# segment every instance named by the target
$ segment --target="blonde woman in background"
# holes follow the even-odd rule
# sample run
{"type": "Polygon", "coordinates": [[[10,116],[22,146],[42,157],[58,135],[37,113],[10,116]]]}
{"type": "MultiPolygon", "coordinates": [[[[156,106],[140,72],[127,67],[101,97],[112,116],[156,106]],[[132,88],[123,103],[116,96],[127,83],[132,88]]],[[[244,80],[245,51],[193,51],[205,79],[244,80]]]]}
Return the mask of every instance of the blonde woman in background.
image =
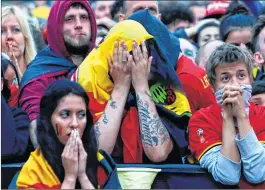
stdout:
{"type": "Polygon", "coordinates": [[[30,31],[29,24],[26,18],[18,7],[14,6],[7,6],[2,8],[1,22],[2,52],[7,53],[14,63],[17,68],[19,75],[20,80],[28,65],[35,56],[36,55],[36,51],[32,35],[30,31]]]}

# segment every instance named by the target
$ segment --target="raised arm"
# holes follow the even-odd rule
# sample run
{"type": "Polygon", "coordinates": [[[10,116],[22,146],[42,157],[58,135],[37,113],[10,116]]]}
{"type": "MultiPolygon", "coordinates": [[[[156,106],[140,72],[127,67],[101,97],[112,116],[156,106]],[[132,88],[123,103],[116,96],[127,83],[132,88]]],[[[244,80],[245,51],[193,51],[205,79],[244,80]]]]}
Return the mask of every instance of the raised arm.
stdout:
{"type": "Polygon", "coordinates": [[[238,183],[241,175],[240,173],[241,165],[240,156],[238,148],[235,139],[236,135],[236,131],[234,119],[235,113],[234,108],[235,110],[235,100],[240,93],[241,88],[233,89],[232,90],[229,86],[224,88],[222,97],[223,101],[222,107],[223,105],[223,110],[222,117],[223,115],[222,134],[222,144],[220,152],[217,148],[212,148],[214,149],[208,151],[208,153],[204,155],[200,161],[201,166],[207,168],[211,172],[215,180],[220,182],[224,184],[233,185],[238,183]],[[228,171],[227,168],[231,168],[228,171]]]}
{"type": "Polygon", "coordinates": [[[210,173],[212,174],[214,179],[219,182],[226,185],[234,185],[238,183],[241,175],[241,165],[239,151],[235,142],[236,132],[233,119],[227,110],[231,110],[231,105],[228,105],[225,109],[223,118],[222,133],[222,145],[217,147],[212,148],[201,158],[200,163],[203,168],[207,168],[210,173]]]}
{"type": "Polygon", "coordinates": [[[114,82],[114,87],[112,93],[103,113],[98,121],[94,124],[96,136],[99,144],[99,148],[104,150],[109,153],[112,153],[114,147],[116,142],[117,136],[119,132],[123,115],[123,111],[126,103],[127,98],[131,83],[131,65],[132,57],[129,57],[126,45],[122,41],[120,47],[118,47],[118,43],[116,41],[114,48],[113,59],[109,58],[108,61],[110,74],[114,82]]]}
{"type": "MultiPolygon", "coordinates": [[[[260,130],[256,135],[250,123],[248,115],[244,112],[238,112],[237,120],[238,124],[239,133],[236,137],[236,142],[240,152],[243,165],[243,173],[247,181],[248,181],[255,184],[263,182],[265,179],[265,145],[260,142],[258,138],[258,135],[261,140],[264,139],[265,134],[264,130],[260,130]]],[[[265,110],[264,108],[262,112],[256,113],[259,117],[258,116],[257,122],[263,123],[264,125],[265,117],[265,110]]]]}
{"type": "Polygon", "coordinates": [[[64,179],[61,186],[61,189],[74,189],[75,187],[78,174],[78,163],[79,159],[78,155],[79,153],[78,148],[77,137],[77,133],[72,130],[70,137],[67,142],[64,148],[63,152],[61,156],[62,158],[62,162],[64,169],[65,174],[64,179]]]}
{"type": "Polygon", "coordinates": [[[173,148],[173,144],[168,132],[166,128],[163,124],[158,114],[154,103],[151,97],[149,88],[148,83],[148,76],[149,76],[152,59],[152,57],[148,58],[147,50],[144,42],[141,43],[142,47],[142,51],[135,40],[133,43],[133,51],[134,61],[132,64],[132,83],[136,93],[138,111],[140,127],[140,131],[142,139],[143,148],[146,155],[151,161],[156,162],[161,162],[167,159],[169,154],[173,148]]]}
{"type": "MultiPolygon", "coordinates": [[[[87,163],[87,153],[84,148],[82,141],[79,135],[79,133],[75,133],[77,134],[78,153],[78,179],[80,183],[82,189],[95,189],[95,188],[88,177],[86,173],[87,163]]],[[[94,175],[96,175],[95,173],[94,175]]]]}
{"type": "Polygon", "coordinates": [[[259,141],[253,129],[251,129],[247,135],[243,138],[240,139],[238,134],[236,140],[239,150],[240,150],[241,158],[243,165],[243,173],[247,181],[251,183],[257,184],[265,181],[265,145],[260,142],[259,141]]]}
{"type": "Polygon", "coordinates": [[[237,93],[232,93],[224,91],[223,98],[224,100],[222,106],[222,113],[219,112],[221,111],[216,104],[205,109],[202,109],[194,113],[189,122],[189,142],[190,148],[192,153],[195,153],[196,157],[200,162],[201,167],[208,169],[208,170],[216,181],[226,185],[234,185],[238,183],[240,179],[241,175],[241,164],[239,151],[236,144],[235,140],[236,134],[236,130],[234,120],[232,113],[232,105],[230,101],[227,97],[231,98],[235,97],[237,93]]]}

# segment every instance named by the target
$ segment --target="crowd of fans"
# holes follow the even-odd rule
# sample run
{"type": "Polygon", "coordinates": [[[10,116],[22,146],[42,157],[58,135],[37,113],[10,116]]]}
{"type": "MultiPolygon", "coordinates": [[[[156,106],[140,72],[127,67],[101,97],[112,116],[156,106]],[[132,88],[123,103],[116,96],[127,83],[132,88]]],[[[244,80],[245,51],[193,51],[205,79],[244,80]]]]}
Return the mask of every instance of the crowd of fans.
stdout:
{"type": "MultiPolygon", "coordinates": [[[[90,189],[99,187],[103,188],[108,175],[100,163],[105,154],[115,163],[162,164],[198,164],[210,173],[215,181],[227,185],[237,185],[241,188],[265,188],[265,4],[261,1],[124,1],[94,1],[82,0],[50,1],[3,1],[1,20],[1,89],[2,163],[25,162],[17,180],[17,188],[75,188],[90,189]]],[[[120,188],[116,183],[108,188],[120,188]]]]}

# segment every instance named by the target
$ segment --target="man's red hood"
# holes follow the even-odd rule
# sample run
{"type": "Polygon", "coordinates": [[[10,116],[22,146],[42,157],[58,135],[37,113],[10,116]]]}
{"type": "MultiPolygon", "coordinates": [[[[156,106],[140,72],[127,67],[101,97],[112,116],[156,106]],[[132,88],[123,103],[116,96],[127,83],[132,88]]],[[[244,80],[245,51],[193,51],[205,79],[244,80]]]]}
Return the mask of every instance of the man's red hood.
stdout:
{"type": "Polygon", "coordinates": [[[91,7],[90,6],[87,0],[65,0],[63,1],[56,1],[51,8],[47,23],[47,28],[48,32],[47,37],[48,43],[54,53],[55,53],[59,56],[63,57],[70,60],[70,56],[65,46],[62,32],[63,26],[64,17],[66,13],[66,12],[73,3],[79,3],[83,5],[87,10],[89,14],[90,18],[91,26],[91,38],[90,40],[88,53],[94,48],[95,44],[97,29],[97,27],[95,17],[91,7]]]}

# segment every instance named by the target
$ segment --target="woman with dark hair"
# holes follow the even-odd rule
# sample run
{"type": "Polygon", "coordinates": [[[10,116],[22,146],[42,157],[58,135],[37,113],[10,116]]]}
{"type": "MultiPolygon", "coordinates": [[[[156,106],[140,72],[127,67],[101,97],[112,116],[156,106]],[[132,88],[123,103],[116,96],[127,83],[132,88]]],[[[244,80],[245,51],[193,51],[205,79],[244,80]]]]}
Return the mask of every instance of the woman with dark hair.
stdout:
{"type": "Polygon", "coordinates": [[[39,147],[33,152],[28,160],[23,167],[18,177],[17,184],[18,188],[54,188],[73,189],[75,188],[90,189],[98,186],[97,173],[98,166],[97,153],[97,144],[93,128],[92,117],[88,108],[89,100],[84,90],[77,83],[66,80],[59,80],[52,84],[45,92],[40,104],[40,112],[37,123],[37,131],[39,147]]]}
{"type": "Polygon", "coordinates": [[[227,11],[223,17],[222,17],[220,25],[220,36],[222,41],[229,43],[239,46],[248,48],[250,51],[251,47],[251,44],[252,28],[257,20],[255,18],[244,5],[234,2],[232,3],[231,3],[227,10],[227,11]]]}
{"type": "Polygon", "coordinates": [[[1,53],[1,68],[3,73],[2,74],[3,78],[6,80],[8,88],[10,89],[10,98],[9,98],[6,100],[10,107],[11,106],[17,106],[18,102],[19,89],[19,85],[20,81],[19,80],[19,76],[17,70],[15,66],[11,61],[8,55],[4,53],[1,53]]]}

